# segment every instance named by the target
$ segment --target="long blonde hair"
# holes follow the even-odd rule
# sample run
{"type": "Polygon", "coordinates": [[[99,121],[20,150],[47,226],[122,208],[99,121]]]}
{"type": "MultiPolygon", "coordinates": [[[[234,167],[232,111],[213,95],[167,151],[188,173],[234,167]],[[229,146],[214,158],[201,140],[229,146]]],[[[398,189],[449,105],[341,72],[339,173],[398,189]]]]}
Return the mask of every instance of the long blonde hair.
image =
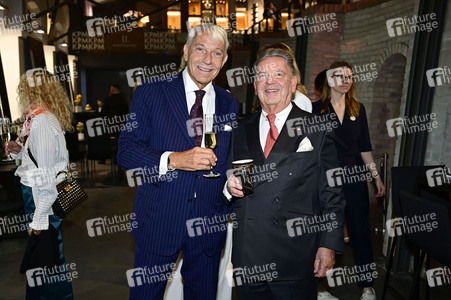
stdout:
{"type": "MultiPolygon", "coordinates": [[[[345,96],[345,102],[347,107],[349,111],[349,116],[359,117],[360,104],[356,97],[355,84],[353,81],[349,90],[345,96]]],[[[322,90],[321,100],[322,104],[321,113],[325,112],[329,105],[331,100],[331,88],[328,83],[328,79],[327,76],[323,85],[322,90]]],[[[329,68],[329,70],[337,68],[349,68],[351,71],[353,67],[350,63],[344,61],[334,61],[329,68]]]]}
{"type": "Polygon", "coordinates": [[[62,85],[59,81],[57,77],[46,71],[42,70],[43,71],[28,72],[22,75],[17,89],[19,106],[21,113],[26,113],[34,103],[38,107],[48,111],[55,115],[61,126],[63,131],[70,132],[74,131],[71,123],[72,115],[72,106],[62,85]]]}

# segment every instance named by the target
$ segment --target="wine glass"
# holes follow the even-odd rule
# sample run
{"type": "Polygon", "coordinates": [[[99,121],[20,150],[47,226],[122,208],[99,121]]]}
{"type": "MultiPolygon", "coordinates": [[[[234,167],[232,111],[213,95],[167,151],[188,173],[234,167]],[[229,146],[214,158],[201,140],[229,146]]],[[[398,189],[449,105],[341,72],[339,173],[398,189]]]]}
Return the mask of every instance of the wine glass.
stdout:
{"type": "MultiPolygon", "coordinates": [[[[3,118],[2,121],[1,129],[1,133],[3,144],[5,145],[5,149],[7,147],[7,143],[10,141],[11,137],[11,128],[10,123],[8,118],[3,118]]],[[[9,154],[6,159],[2,160],[5,161],[12,161],[13,159],[9,154]]]]}
{"type": "MultiPolygon", "coordinates": [[[[214,124],[215,115],[213,114],[208,114],[210,115],[205,115],[204,120],[204,129],[205,147],[213,150],[217,145],[217,135],[216,130],[214,124]]],[[[219,173],[213,172],[213,168],[211,165],[211,170],[207,173],[203,174],[204,177],[209,178],[216,178],[222,175],[219,173]]]]}

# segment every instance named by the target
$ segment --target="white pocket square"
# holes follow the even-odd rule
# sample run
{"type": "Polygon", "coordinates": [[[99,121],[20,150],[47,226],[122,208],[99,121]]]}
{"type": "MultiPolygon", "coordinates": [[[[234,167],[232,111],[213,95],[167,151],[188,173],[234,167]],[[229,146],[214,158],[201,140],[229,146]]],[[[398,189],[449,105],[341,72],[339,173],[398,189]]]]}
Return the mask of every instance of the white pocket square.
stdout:
{"type": "Polygon", "coordinates": [[[299,144],[298,149],[297,148],[296,152],[302,152],[313,151],[314,149],[310,141],[306,136],[299,144]]]}
{"type": "Polygon", "coordinates": [[[227,132],[232,131],[232,127],[227,124],[225,125],[224,126],[224,131],[227,132]]]}

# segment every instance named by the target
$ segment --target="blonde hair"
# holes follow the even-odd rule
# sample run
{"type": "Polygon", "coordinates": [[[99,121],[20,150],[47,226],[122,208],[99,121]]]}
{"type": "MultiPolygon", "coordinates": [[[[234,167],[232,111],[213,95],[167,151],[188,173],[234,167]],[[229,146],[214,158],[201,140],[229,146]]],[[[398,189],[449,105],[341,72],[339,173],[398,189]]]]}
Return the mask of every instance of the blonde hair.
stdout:
{"type": "Polygon", "coordinates": [[[268,44],[262,47],[257,53],[257,60],[255,64],[257,66],[258,63],[265,58],[270,57],[276,56],[284,58],[286,60],[287,64],[291,71],[292,75],[295,75],[297,79],[297,83],[296,90],[307,96],[308,93],[306,88],[301,82],[302,76],[300,71],[297,65],[294,54],[290,47],[284,43],[276,43],[272,44],[268,44]]]}
{"type": "MultiPolygon", "coordinates": [[[[203,23],[191,28],[189,31],[188,36],[186,43],[189,47],[191,45],[194,39],[198,34],[202,34],[204,32],[210,32],[213,38],[218,40],[224,43],[225,47],[224,52],[226,53],[229,47],[229,43],[227,33],[225,29],[218,25],[209,23],[203,23]]],[[[179,72],[186,67],[186,62],[182,54],[179,72]]]]}
{"type": "MultiPolygon", "coordinates": [[[[356,96],[355,84],[353,80],[351,86],[349,90],[345,95],[345,102],[347,107],[349,111],[350,116],[359,117],[360,104],[357,99],[356,96]]],[[[322,90],[321,100],[322,104],[321,113],[324,113],[328,107],[331,101],[331,88],[328,83],[328,79],[326,74],[326,79],[323,85],[322,90]]],[[[329,68],[329,70],[337,68],[349,68],[351,71],[353,67],[350,63],[344,61],[334,61],[329,68]]]]}
{"type": "Polygon", "coordinates": [[[72,115],[72,106],[62,85],[58,80],[58,77],[46,71],[42,70],[43,71],[28,72],[22,75],[17,89],[19,106],[21,113],[26,113],[34,103],[38,107],[48,111],[55,115],[61,126],[63,131],[70,132],[74,131],[71,123],[72,115]]]}

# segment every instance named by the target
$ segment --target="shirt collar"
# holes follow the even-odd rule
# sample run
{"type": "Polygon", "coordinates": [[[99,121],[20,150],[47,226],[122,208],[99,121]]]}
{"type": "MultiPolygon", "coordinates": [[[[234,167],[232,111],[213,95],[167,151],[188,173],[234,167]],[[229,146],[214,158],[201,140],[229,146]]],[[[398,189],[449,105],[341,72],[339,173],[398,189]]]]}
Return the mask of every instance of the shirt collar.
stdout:
{"type": "MultiPolygon", "coordinates": [[[[182,73],[185,89],[185,93],[187,94],[199,90],[199,88],[192,79],[188,73],[187,68],[185,68],[182,73]]],[[[212,86],[212,82],[210,82],[201,90],[204,90],[209,97],[211,92],[212,86]]]]}
{"type": "MultiPolygon", "coordinates": [[[[291,111],[291,110],[293,106],[291,102],[290,102],[288,106],[284,109],[275,115],[276,115],[276,120],[285,118],[286,119],[291,111]]],[[[265,117],[269,114],[262,109],[262,116],[263,116],[266,121],[267,119],[267,117],[265,117]]]]}

